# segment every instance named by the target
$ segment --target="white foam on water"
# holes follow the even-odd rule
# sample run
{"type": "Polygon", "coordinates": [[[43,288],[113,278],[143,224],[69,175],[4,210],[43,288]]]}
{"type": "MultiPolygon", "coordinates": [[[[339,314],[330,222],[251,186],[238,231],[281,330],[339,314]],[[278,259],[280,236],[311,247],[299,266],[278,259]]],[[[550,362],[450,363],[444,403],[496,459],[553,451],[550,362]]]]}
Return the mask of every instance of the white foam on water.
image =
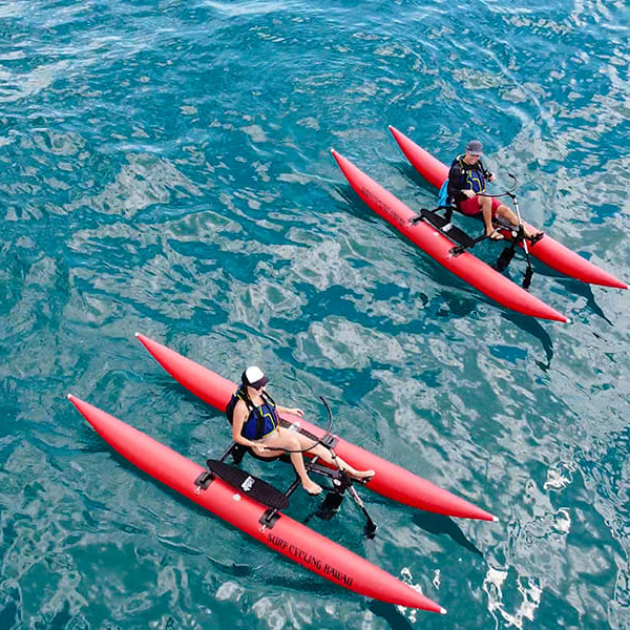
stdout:
{"type": "Polygon", "coordinates": [[[436,589],[439,589],[441,581],[440,578],[440,569],[436,569],[432,583],[436,589]]]}
{"type": "Polygon", "coordinates": [[[558,490],[566,488],[572,481],[572,474],[575,470],[575,464],[571,463],[562,462],[555,467],[550,467],[547,473],[547,479],[543,486],[545,490],[553,489],[558,490]]]}
{"type": "Polygon", "coordinates": [[[488,610],[495,615],[498,613],[508,625],[522,630],[524,619],[534,621],[535,612],[540,605],[542,593],[542,588],[528,577],[521,578],[519,575],[516,579],[516,588],[522,596],[522,600],[515,612],[512,613],[506,610],[502,600],[503,596],[503,589],[508,580],[508,571],[490,567],[484,580],[483,589],[488,594],[488,610]]]}
{"type": "Polygon", "coordinates": [[[217,590],[215,596],[218,601],[238,601],[245,592],[245,589],[238,583],[231,581],[226,581],[217,590]]]}

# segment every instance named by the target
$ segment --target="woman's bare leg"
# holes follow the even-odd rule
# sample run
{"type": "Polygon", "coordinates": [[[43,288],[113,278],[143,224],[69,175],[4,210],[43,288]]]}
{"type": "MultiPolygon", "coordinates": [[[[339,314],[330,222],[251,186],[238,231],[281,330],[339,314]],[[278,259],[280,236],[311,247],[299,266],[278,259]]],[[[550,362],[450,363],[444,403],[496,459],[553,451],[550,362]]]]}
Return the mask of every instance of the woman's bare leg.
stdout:
{"type": "Polygon", "coordinates": [[[373,470],[367,470],[361,471],[356,469],[339,457],[335,455],[327,448],[320,444],[313,447],[315,443],[309,438],[297,433],[298,442],[300,443],[300,450],[308,448],[310,453],[318,457],[327,464],[337,467],[343,472],[347,473],[356,479],[361,480],[373,477],[375,473],[373,470]]]}
{"type": "MultiPolygon", "coordinates": [[[[283,454],[287,451],[299,451],[303,449],[295,435],[283,435],[284,431],[280,433],[274,432],[274,434],[268,437],[263,444],[270,450],[255,449],[257,455],[264,457],[275,457],[283,454]]],[[[304,489],[311,495],[316,495],[322,492],[321,486],[311,480],[305,468],[303,456],[301,452],[291,452],[290,455],[291,462],[304,489]]]]}
{"type": "Polygon", "coordinates": [[[316,495],[322,492],[322,487],[310,479],[306,470],[302,453],[291,453],[290,456],[291,461],[301,482],[304,489],[311,495],[316,495]]]}
{"type": "MultiPolygon", "coordinates": [[[[282,454],[287,451],[302,451],[306,449],[315,456],[319,457],[323,462],[338,468],[343,472],[358,480],[365,480],[374,476],[375,470],[358,470],[333,453],[329,449],[301,434],[281,428],[279,432],[275,432],[264,441],[264,445],[270,450],[264,451],[256,450],[257,454],[266,457],[274,457],[282,454]]],[[[290,458],[304,488],[311,494],[318,494],[322,491],[321,487],[310,479],[306,470],[302,452],[290,452],[290,458]]]]}

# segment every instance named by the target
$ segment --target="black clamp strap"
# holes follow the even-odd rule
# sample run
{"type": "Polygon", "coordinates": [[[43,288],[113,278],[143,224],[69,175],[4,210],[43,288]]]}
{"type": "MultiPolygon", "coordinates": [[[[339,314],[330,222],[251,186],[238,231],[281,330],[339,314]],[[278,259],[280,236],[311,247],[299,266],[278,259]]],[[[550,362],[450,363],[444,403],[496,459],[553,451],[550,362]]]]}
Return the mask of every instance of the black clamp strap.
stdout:
{"type": "Polygon", "coordinates": [[[326,433],[322,438],[318,440],[320,444],[327,448],[331,450],[336,446],[339,441],[337,437],[330,433],[326,433]]]}
{"type": "Polygon", "coordinates": [[[276,523],[279,519],[281,515],[279,511],[275,508],[269,508],[260,516],[259,522],[265,529],[269,529],[273,528],[276,523]]]}
{"type": "Polygon", "coordinates": [[[201,490],[206,490],[210,485],[214,481],[215,477],[213,473],[209,471],[204,471],[198,475],[194,482],[197,487],[195,491],[196,494],[199,494],[201,490]]]}

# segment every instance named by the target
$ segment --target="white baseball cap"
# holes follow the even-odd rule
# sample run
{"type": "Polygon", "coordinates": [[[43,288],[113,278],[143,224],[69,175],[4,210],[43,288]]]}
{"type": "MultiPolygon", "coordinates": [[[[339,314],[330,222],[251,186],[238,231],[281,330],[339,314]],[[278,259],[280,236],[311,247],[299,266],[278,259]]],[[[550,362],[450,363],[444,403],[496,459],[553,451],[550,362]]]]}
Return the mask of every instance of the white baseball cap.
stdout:
{"type": "Polygon", "coordinates": [[[249,386],[255,389],[259,389],[268,383],[269,381],[268,377],[266,377],[263,371],[257,366],[250,366],[244,371],[242,381],[243,379],[244,384],[249,386]]]}

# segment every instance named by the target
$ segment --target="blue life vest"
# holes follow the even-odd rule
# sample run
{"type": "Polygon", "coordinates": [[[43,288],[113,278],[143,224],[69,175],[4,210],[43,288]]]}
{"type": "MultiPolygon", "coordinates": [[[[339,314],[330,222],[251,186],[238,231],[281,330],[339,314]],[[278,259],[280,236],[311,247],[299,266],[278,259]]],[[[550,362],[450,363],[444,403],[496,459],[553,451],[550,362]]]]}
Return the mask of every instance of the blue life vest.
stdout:
{"type": "Polygon", "coordinates": [[[467,166],[464,162],[464,155],[460,155],[453,161],[453,165],[458,162],[462,171],[462,175],[458,187],[462,190],[469,189],[476,193],[480,193],[485,191],[485,170],[480,159],[476,164],[474,169],[469,169],[465,167],[467,166]]]}
{"type": "Polygon", "coordinates": [[[262,393],[263,403],[258,406],[254,405],[245,392],[243,387],[235,391],[226,409],[226,414],[231,424],[233,424],[233,412],[238,400],[243,400],[249,411],[249,415],[242,428],[241,435],[246,438],[252,440],[258,440],[272,433],[279,425],[275,402],[268,394],[262,393]]]}

